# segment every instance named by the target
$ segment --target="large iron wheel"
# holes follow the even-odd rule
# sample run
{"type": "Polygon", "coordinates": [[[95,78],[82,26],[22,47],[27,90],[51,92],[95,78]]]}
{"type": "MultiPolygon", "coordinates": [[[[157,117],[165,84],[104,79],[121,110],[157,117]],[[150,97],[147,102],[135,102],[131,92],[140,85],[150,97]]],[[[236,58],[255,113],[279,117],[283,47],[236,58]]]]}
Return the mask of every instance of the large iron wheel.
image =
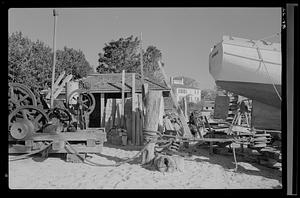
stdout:
{"type": "Polygon", "coordinates": [[[34,130],[35,132],[40,130],[43,126],[49,122],[49,118],[47,114],[41,109],[35,106],[29,105],[25,105],[27,106],[21,106],[17,108],[12,112],[9,115],[9,131],[11,126],[14,122],[19,121],[23,119],[28,120],[32,122],[34,126],[34,130]]]}
{"type": "Polygon", "coordinates": [[[21,106],[30,105],[37,106],[37,101],[35,96],[31,90],[27,87],[26,86],[19,83],[9,83],[8,97],[9,103],[9,113],[13,111],[17,108],[21,106]]]}
{"type": "Polygon", "coordinates": [[[52,109],[50,109],[47,113],[48,117],[51,119],[52,117],[56,117],[62,121],[65,122],[70,122],[72,121],[72,117],[69,111],[66,109],[56,107],[52,109]]]}
{"type": "Polygon", "coordinates": [[[88,114],[92,113],[94,111],[95,105],[95,99],[93,95],[87,91],[78,89],[71,92],[71,93],[68,98],[67,103],[67,107],[72,110],[78,110],[78,108],[80,108],[88,114]]]}

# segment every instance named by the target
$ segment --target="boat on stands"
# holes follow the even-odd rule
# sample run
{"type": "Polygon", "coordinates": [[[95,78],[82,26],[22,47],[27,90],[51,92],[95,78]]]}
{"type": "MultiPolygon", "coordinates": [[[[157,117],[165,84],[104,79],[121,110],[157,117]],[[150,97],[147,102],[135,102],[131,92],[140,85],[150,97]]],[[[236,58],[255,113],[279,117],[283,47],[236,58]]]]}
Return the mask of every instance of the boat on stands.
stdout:
{"type": "Polygon", "coordinates": [[[243,96],[252,100],[252,124],[257,128],[264,129],[281,130],[281,75],[282,71],[281,56],[281,43],[272,43],[260,40],[252,40],[228,36],[223,36],[222,41],[215,45],[212,49],[209,55],[209,71],[215,80],[217,86],[219,86],[223,89],[236,94],[243,96]]]}

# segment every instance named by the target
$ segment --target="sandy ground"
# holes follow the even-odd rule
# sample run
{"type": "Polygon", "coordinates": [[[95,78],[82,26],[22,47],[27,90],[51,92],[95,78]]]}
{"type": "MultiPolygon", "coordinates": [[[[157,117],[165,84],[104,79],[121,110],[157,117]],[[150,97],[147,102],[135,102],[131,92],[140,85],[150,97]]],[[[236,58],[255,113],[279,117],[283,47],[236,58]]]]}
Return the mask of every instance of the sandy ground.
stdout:
{"type": "MultiPolygon", "coordinates": [[[[281,174],[280,170],[268,168],[254,163],[243,162],[238,159],[238,171],[234,172],[233,156],[228,156],[216,155],[210,156],[207,148],[201,148],[195,149],[195,147],[191,151],[193,155],[184,161],[184,172],[162,173],[150,168],[145,168],[140,165],[140,158],[117,167],[100,167],[88,165],[84,163],[75,163],[65,162],[62,158],[51,156],[43,161],[39,161],[33,158],[9,162],[9,170],[8,183],[10,189],[254,189],[263,189],[282,188],[281,174]]],[[[114,164],[125,158],[134,156],[139,150],[129,146],[118,147],[105,144],[101,154],[91,154],[90,160],[103,164],[114,164]]]]}

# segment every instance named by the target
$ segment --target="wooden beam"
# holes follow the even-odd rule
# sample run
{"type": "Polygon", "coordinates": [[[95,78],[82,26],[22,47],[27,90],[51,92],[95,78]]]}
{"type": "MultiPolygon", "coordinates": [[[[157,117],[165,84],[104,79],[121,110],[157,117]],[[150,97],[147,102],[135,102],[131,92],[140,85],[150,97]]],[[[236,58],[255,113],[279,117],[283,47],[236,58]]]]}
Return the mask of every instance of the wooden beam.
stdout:
{"type": "Polygon", "coordinates": [[[55,82],[53,86],[54,88],[54,92],[56,90],[60,82],[63,78],[65,74],[65,71],[63,71],[55,82]]]}
{"type": "Polygon", "coordinates": [[[137,98],[138,100],[138,110],[140,114],[141,119],[139,124],[140,132],[139,137],[140,135],[140,145],[143,145],[144,137],[143,138],[143,133],[142,129],[144,128],[144,114],[142,110],[142,96],[140,93],[137,98]]]}
{"type": "Polygon", "coordinates": [[[122,84],[118,83],[113,83],[109,82],[106,84],[108,84],[118,89],[122,90],[122,84]]]}
{"type": "Polygon", "coordinates": [[[125,70],[122,70],[122,105],[121,109],[122,107],[121,112],[121,127],[123,128],[125,124],[124,125],[125,121],[124,119],[125,115],[124,117],[125,113],[124,114],[125,106],[125,70]]]}
{"type": "Polygon", "coordinates": [[[115,123],[117,106],[116,105],[116,99],[112,99],[112,127],[115,127],[116,123],[115,123]]]}
{"type": "Polygon", "coordinates": [[[182,98],[183,102],[183,114],[185,117],[186,119],[186,123],[188,121],[187,118],[187,100],[186,96],[182,98]]]}
{"type": "Polygon", "coordinates": [[[142,128],[140,126],[141,121],[140,116],[141,112],[139,110],[135,112],[135,120],[136,118],[135,125],[135,145],[140,145],[140,135],[142,132],[142,128]]]}
{"type": "Polygon", "coordinates": [[[190,130],[187,124],[185,116],[183,114],[182,110],[179,105],[176,99],[176,97],[171,88],[170,84],[166,75],[160,61],[158,61],[158,64],[161,72],[162,72],[164,79],[164,80],[167,85],[171,90],[170,92],[171,94],[171,98],[173,102],[173,104],[176,110],[179,115],[180,120],[183,126],[184,133],[183,136],[188,137],[192,137],[191,131],[190,130]]]}
{"type": "Polygon", "coordinates": [[[55,91],[53,95],[54,99],[60,94],[64,87],[66,82],[69,82],[72,78],[73,77],[71,73],[70,75],[67,76],[57,88],[57,89],[53,91],[55,91]]]}
{"type": "MultiPolygon", "coordinates": [[[[149,131],[156,131],[158,130],[159,116],[160,104],[162,93],[161,91],[156,91],[150,90],[147,95],[146,98],[145,107],[146,111],[145,118],[145,131],[148,133],[152,133],[149,131]]],[[[155,156],[154,153],[155,142],[151,142],[146,145],[145,149],[142,153],[142,164],[146,164],[152,162],[155,156]]],[[[156,135],[156,132],[155,134],[152,135],[156,135]]],[[[144,137],[147,138],[147,137],[148,136],[144,137]]]]}
{"type": "Polygon", "coordinates": [[[132,86],[128,85],[130,84],[125,83],[125,87],[126,86],[130,89],[132,89],[132,86]]]}
{"type": "Polygon", "coordinates": [[[160,102],[159,117],[159,121],[158,128],[160,132],[163,132],[164,126],[163,122],[164,110],[164,100],[162,95],[161,97],[160,102]]]}
{"type": "Polygon", "coordinates": [[[100,127],[105,127],[105,124],[104,125],[103,122],[105,123],[105,118],[104,119],[105,115],[104,114],[105,110],[105,106],[104,102],[105,104],[104,97],[104,93],[101,93],[100,96],[100,127]]]}
{"type": "Polygon", "coordinates": [[[135,125],[136,117],[135,119],[136,110],[137,106],[136,108],[136,102],[135,87],[135,75],[133,72],[132,77],[132,124],[131,122],[132,126],[132,132],[131,130],[132,137],[131,135],[132,139],[133,140],[131,140],[134,145],[135,142],[135,137],[136,129],[135,125]]]}

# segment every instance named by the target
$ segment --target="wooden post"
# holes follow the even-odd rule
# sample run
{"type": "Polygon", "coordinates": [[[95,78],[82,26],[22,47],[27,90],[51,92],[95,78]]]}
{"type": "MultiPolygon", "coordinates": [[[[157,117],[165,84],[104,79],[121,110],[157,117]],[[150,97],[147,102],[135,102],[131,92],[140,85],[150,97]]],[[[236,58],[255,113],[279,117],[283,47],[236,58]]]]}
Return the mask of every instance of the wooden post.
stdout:
{"type": "Polygon", "coordinates": [[[182,98],[183,102],[183,113],[186,119],[186,123],[188,119],[187,110],[187,101],[186,96],[182,98]]]}
{"type": "Polygon", "coordinates": [[[65,85],[65,99],[66,105],[68,102],[68,96],[70,92],[68,85],[70,82],[66,82],[65,85]]]}
{"type": "Polygon", "coordinates": [[[142,109],[142,113],[144,114],[145,117],[145,110],[144,106],[145,108],[146,99],[148,92],[148,84],[146,83],[144,84],[142,84],[142,102],[141,100],[142,104],[141,102],[142,109]]]}
{"type": "MultiPolygon", "coordinates": [[[[189,128],[187,124],[185,116],[184,116],[182,111],[176,99],[176,97],[171,88],[171,90],[170,92],[174,107],[175,107],[177,112],[179,115],[180,120],[183,126],[184,133],[183,136],[188,137],[193,137],[189,128]]],[[[163,68],[160,61],[158,61],[158,64],[161,72],[162,72],[164,79],[165,82],[170,89],[171,87],[168,80],[163,68]]]]}
{"type": "MultiPolygon", "coordinates": [[[[146,97],[145,110],[146,108],[145,121],[145,130],[148,134],[149,132],[146,131],[156,131],[158,130],[159,116],[160,105],[162,93],[161,91],[154,91],[150,90],[147,95],[146,97]]],[[[152,162],[155,156],[154,152],[155,142],[152,142],[147,144],[145,149],[142,154],[142,164],[146,164],[152,162]]],[[[145,140],[148,142],[147,135],[146,138],[144,133],[145,140]]]]}
{"type": "Polygon", "coordinates": [[[136,118],[135,127],[135,140],[134,144],[137,145],[139,145],[140,141],[140,134],[142,133],[141,129],[142,130],[140,127],[140,121],[141,123],[140,116],[141,112],[137,110],[135,113],[135,120],[136,118]]]}
{"type": "Polygon", "coordinates": [[[138,96],[138,110],[136,111],[139,111],[141,120],[140,121],[139,125],[140,131],[140,145],[143,145],[144,138],[143,135],[143,130],[142,132],[144,125],[144,115],[142,107],[143,103],[142,102],[142,96],[140,93],[138,96]]]}
{"type": "Polygon", "coordinates": [[[112,117],[111,115],[112,119],[112,127],[115,127],[115,123],[116,125],[115,120],[117,107],[116,106],[116,99],[112,99],[112,117]]]}
{"type": "Polygon", "coordinates": [[[132,130],[131,132],[132,136],[131,134],[132,139],[131,140],[134,145],[135,142],[135,137],[136,129],[135,124],[136,126],[135,122],[136,118],[135,113],[136,115],[136,102],[135,87],[135,75],[133,72],[132,77],[132,124],[131,122],[132,126],[131,128],[132,130]]]}
{"type": "Polygon", "coordinates": [[[163,132],[164,125],[163,124],[164,109],[164,100],[162,95],[161,98],[160,107],[159,114],[159,118],[158,131],[163,132]]]}
{"type": "Polygon", "coordinates": [[[105,107],[105,130],[108,131],[111,127],[111,123],[112,107],[112,99],[107,99],[107,101],[105,107]]]}
{"type": "Polygon", "coordinates": [[[52,76],[51,93],[50,107],[53,108],[54,106],[53,107],[54,103],[54,99],[53,97],[55,86],[54,88],[55,74],[56,57],[56,27],[57,17],[58,15],[55,9],[53,10],[54,22],[54,26],[53,43],[53,59],[52,76]]]}
{"type": "Polygon", "coordinates": [[[104,93],[101,93],[100,96],[100,127],[105,127],[105,124],[104,126],[103,122],[105,123],[104,113],[105,111],[104,112],[105,108],[104,93]]]}
{"type": "Polygon", "coordinates": [[[142,33],[141,31],[140,38],[140,52],[141,60],[140,58],[141,62],[140,60],[141,68],[141,78],[142,86],[144,84],[144,80],[143,67],[143,58],[142,43],[142,33]]]}
{"type": "Polygon", "coordinates": [[[122,100],[121,115],[121,127],[124,128],[125,118],[124,120],[125,115],[124,117],[125,113],[124,114],[125,106],[125,70],[122,70],[122,100]]]}

